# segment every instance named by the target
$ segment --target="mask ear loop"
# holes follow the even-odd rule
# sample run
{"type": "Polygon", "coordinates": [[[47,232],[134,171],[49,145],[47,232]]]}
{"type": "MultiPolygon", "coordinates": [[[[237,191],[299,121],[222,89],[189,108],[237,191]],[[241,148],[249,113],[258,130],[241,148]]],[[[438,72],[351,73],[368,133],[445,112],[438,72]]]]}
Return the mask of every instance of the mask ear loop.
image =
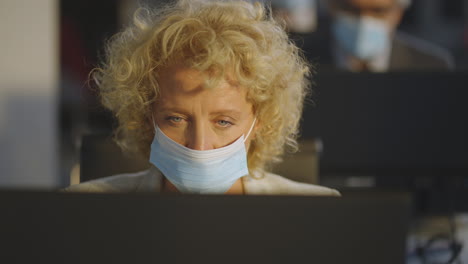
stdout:
{"type": "Polygon", "coordinates": [[[153,125],[155,131],[156,133],[156,126],[154,118],[154,116],[152,113],[151,117],[153,125]]]}
{"type": "Polygon", "coordinates": [[[256,123],[256,117],[255,117],[253,122],[247,134],[247,135],[244,139],[243,143],[245,143],[245,142],[248,138],[249,137],[252,130],[253,130],[254,126],[256,123]]]}

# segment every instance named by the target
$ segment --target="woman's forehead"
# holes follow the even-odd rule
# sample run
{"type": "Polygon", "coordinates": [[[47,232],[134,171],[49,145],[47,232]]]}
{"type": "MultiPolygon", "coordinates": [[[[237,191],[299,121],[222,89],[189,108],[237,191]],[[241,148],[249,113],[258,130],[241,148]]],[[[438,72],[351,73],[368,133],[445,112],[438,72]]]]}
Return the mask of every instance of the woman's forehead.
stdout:
{"type": "Polygon", "coordinates": [[[172,95],[194,95],[208,89],[212,93],[221,95],[227,95],[242,94],[244,97],[246,93],[246,89],[239,85],[227,78],[223,78],[216,82],[214,86],[210,87],[208,86],[211,76],[209,73],[199,71],[185,66],[177,65],[172,65],[161,70],[159,74],[158,82],[161,95],[165,96],[172,95]]]}
{"type": "Polygon", "coordinates": [[[168,109],[173,108],[188,108],[193,107],[198,104],[202,104],[206,107],[218,111],[225,109],[236,109],[248,111],[250,112],[252,108],[246,97],[246,89],[242,87],[222,79],[213,87],[206,87],[206,82],[209,75],[199,71],[187,67],[179,66],[173,66],[167,68],[160,72],[158,84],[160,91],[157,104],[159,108],[164,108],[168,109]]]}

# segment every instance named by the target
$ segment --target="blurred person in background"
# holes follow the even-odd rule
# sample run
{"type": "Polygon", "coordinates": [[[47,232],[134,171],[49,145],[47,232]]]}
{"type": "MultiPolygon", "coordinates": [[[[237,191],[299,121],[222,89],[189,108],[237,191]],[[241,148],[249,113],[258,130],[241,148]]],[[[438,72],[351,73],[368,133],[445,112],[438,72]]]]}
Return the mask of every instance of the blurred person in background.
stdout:
{"type": "Polygon", "coordinates": [[[141,9],[135,14],[134,23],[110,39],[107,48],[106,60],[94,73],[102,104],[115,115],[118,123],[115,133],[117,143],[125,150],[139,154],[152,164],[151,169],[140,172],[105,177],[69,187],[66,191],[103,192],[159,192],[209,194],[261,194],[340,195],[336,190],[310,184],[295,182],[267,171],[271,164],[280,161],[285,149],[296,150],[297,146],[296,138],[304,100],[309,88],[307,77],[310,73],[309,67],[298,48],[289,40],[286,33],[262,4],[252,4],[246,1],[179,1],[159,9],[141,9]]]}
{"type": "Polygon", "coordinates": [[[306,34],[315,31],[317,26],[317,2],[314,0],[270,0],[270,2],[274,16],[285,22],[288,31],[293,32],[306,34]]]}
{"type": "Polygon", "coordinates": [[[366,71],[375,72],[400,71],[429,70],[450,70],[454,68],[453,59],[449,52],[433,44],[397,30],[405,11],[411,4],[411,0],[326,0],[330,17],[329,26],[325,28],[324,34],[317,34],[319,38],[306,40],[303,47],[309,58],[317,60],[319,66],[329,66],[342,70],[356,72],[366,71]]]}

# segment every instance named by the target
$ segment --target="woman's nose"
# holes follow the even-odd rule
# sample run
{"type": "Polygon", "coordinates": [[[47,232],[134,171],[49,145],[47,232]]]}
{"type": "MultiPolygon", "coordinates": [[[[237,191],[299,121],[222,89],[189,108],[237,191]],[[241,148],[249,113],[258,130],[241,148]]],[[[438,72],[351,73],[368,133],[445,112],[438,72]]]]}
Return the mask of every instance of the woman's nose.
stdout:
{"type": "Polygon", "coordinates": [[[186,147],[196,150],[210,150],[215,148],[214,143],[213,135],[211,135],[209,128],[207,128],[202,125],[195,125],[188,129],[187,141],[186,142],[186,147]]]}

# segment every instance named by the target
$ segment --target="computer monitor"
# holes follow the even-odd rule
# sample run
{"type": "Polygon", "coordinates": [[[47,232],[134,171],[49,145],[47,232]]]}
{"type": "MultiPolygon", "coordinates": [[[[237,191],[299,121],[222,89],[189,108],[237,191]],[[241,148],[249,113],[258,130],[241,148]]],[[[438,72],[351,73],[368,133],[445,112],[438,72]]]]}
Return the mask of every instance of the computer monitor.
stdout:
{"type": "Polygon", "coordinates": [[[405,243],[409,220],[410,198],[406,193],[377,193],[343,194],[343,197],[259,196],[162,195],[154,194],[117,194],[10,192],[2,191],[0,195],[0,239],[1,243],[0,260],[4,263],[214,263],[310,263],[333,264],[350,262],[363,264],[386,263],[396,264],[405,262],[405,243]]]}
{"type": "Polygon", "coordinates": [[[321,142],[322,148],[320,155],[320,178],[322,183],[343,183],[342,179],[361,178],[372,179],[361,182],[377,188],[401,188],[412,191],[423,191],[425,201],[432,200],[442,210],[447,209],[451,200],[468,210],[466,203],[459,203],[468,198],[468,74],[464,72],[416,72],[366,73],[322,72],[314,76],[312,103],[308,103],[304,111],[302,123],[302,137],[315,139],[321,142]]]}
{"type": "Polygon", "coordinates": [[[323,146],[320,163],[322,175],[352,174],[363,175],[402,175],[406,176],[433,175],[453,176],[468,175],[468,73],[406,73],[360,74],[336,72],[318,74],[315,78],[313,104],[309,103],[304,112],[302,126],[302,137],[319,138],[323,146]]]}

